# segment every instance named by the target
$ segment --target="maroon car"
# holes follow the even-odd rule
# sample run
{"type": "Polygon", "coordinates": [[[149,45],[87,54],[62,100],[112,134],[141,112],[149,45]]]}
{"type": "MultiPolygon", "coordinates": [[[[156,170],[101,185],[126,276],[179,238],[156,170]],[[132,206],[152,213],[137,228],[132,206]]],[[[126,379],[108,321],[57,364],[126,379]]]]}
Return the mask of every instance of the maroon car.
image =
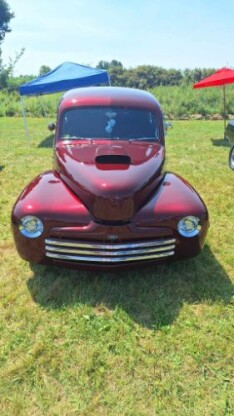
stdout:
{"type": "Polygon", "coordinates": [[[64,94],[59,105],[54,148],[54,166],[52,170],[39,174],[22,192],[13,208],[12,215],[12,227],[17,250],[21,257],[29,262],[58,265],[81,268],[105,269],[141,265],[188,258],[197,255],[203,247],[209,223],[207,208],[197,193],[184,179],[173,173],[163,171],[165,156],[164,123],[162,111],[158,102],[152,95],[146,92],[127,88],[97,87],[72,90],[64,94]]]}

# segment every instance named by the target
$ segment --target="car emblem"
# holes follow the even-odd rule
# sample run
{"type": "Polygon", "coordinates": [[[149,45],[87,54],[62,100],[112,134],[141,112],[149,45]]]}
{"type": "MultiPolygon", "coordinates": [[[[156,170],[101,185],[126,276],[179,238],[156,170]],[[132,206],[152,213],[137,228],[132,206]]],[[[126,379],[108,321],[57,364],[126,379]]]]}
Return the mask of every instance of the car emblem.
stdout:
{"type": "Polygon", "coordinates": [[[111,234],[107,235],[107,240],[112,241],[114,241],[119,240],[119,236],[116,234],[111,234]]]}

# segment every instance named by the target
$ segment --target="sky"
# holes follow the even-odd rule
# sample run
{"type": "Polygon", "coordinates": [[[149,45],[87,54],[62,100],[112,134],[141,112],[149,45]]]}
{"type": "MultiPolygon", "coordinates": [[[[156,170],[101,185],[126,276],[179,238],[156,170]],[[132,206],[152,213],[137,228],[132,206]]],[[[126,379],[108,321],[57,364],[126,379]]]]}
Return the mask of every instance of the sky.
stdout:
{"type": "Polygon", "coordinates": [[[121,61],[125,68],[133,68],[139,65],[153,65],[168,68],[180,69],[234,67],[234,0],[6,0],[15,16],[10,23],[12,32],[7,34],[1,46],[3,62],[7,64],[24,47],[25,51],[16,66],[14,75],[38,75],[41,66],[46,65],[52,69],[64,62],[68,61],[95,67],[100,60],[110,61],[114,59],[121,61]]]}

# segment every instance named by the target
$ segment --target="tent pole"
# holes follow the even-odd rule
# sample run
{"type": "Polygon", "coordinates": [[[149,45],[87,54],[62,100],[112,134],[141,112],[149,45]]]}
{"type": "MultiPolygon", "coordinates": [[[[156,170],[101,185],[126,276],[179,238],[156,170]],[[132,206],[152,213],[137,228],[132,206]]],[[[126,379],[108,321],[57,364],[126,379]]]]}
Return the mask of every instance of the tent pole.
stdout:
{"type": "Polygon", "coordinates": [[[20,99],[22,111],[22,114],[24,122],[24,127],[25,133],[27,140],[28,144],[30,144],[30,140],[28,126],[26,117],[26,113],[25,110],[23,97],[20,94],[20,99]]]}
{"type": "Polygon", "coordinates": [[[223,85],[223,93],[224,109],[224,139],[226,139],[226,96],[225,85],[223,85]]]}

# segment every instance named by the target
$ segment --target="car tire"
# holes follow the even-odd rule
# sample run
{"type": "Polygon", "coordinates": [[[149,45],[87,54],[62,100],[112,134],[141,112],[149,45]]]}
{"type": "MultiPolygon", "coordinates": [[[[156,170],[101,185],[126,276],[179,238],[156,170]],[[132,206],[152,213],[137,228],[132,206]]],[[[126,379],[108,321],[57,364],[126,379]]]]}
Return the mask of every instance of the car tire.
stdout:
{"type": "Polygon", "coordinates": [[[229,157],[229,165],[230,169],[234,170],[234,146],[233,144],[230,150],[229,157]]]}

